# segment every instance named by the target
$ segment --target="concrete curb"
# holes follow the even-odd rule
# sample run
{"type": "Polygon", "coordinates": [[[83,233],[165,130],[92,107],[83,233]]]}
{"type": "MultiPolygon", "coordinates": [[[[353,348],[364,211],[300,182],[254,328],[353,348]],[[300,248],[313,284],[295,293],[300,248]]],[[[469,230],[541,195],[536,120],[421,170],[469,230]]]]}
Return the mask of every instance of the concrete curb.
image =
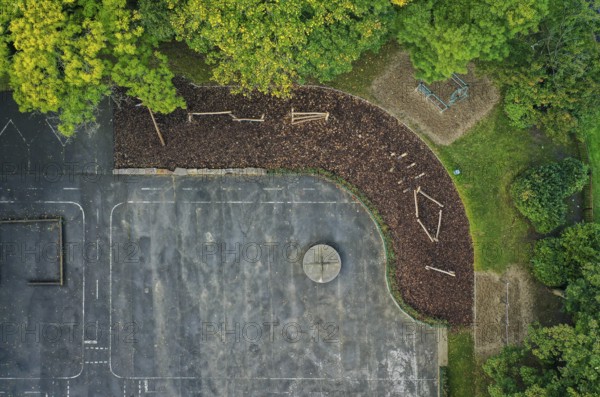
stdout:
{"type": "Polygon", "coordinates": [[[267,175],[267,170],[260,168],[238,168],[216,169],[206,169],[208,168],[199,169],[191,168],[193,169],[177,168],[173,171],[167,169],[157,168],[125,168],[121,169],[113,169],[113,175],[163,175],[186,176],[190,175],[209,176],[222,176],[226,175],[241,176],[262,176],[267,175]]]}

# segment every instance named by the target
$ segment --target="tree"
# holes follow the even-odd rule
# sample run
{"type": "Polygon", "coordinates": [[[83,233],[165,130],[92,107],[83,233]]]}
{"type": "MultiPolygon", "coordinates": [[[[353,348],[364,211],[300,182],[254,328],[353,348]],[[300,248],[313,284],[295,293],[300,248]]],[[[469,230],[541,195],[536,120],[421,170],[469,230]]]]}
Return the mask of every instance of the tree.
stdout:
{"type": "Polygon", "coordinates": [[[465,73],[469,62],[476,59],[491,61],[500,61],[509,55],[509,40],[516,36],[536,29],[541,19],[548,12],[548,0],[519,0],[501,1],[489,0],[449,1],[425,0],[411,3],[400,11],[401,21],[397,40],[409,51],[412,62],[417,71],[417,77],[428,82],[449,78],[452,73],[465,73]]]}
{"type": "Polygon", "coordinates": [[[587,0],[551,1],[550,13],[542,20],[540,30],[528,35],[519,35],[512,43],[511,56],[502,64],[488,64],[486,68],[505,89],[504,102],[504,109],[514,125],[522,128],[536,126],[544,130],[547,135],[559,142],[565,142],[571,133],[577,133],[580,122],[586,115],[600,107],[600,98],[597,94],[600,90],[600,47],[593,33],[600,31],[600,15],[596,10],[600,7],[587,0]]]}
{"type": "Polygon", "coordinates": [[[533,271],[536,278],[546,285],[552,287],[560,287],[569,284],[573,286],[577,279],[581,279],[589,264],[600,264],[600,224],[594,223],[582,223],[565,229],[558,238],[552,237],[546,238],[536,242],[532,259],[533,271]]]}
{"type": "Polygon", "coordinates": [[[574,314],[574,317],[577,319],[581,317],[586,318],[588,317],[597,318],[600,311],[600,258],[597,253],[595,257],[592,261],[586,261],[581,267],[581,272],[582,276],[568,285],[566,291],[566,307],[569,312],[574,314]]]}
{"type": "Polygon", "coordinates": [[[541,233],[547,233],[564,223],[567,208],[564,199],[581,190],[588,180],[588,167],[577,159],[568,158],[563,161],[529,169],[517,177],[513,183],[510,192],[516,207],[522,214],[530,220],[537,231],[541,233]]]}
{"type": "Polygon", "coordinates": [[[566,275],[561,276],[566,280],[567,286],[565,308],[573,317],[573,324],[561,324],[549,327],[534,326],[530,328],[522,346],[507,346],[500,354],[488,359],[484,366],[484,371],[493,381],[489,388],[489,392],[492,397],[502,397],[545,396],[550,397],[575,396],[588,397],[600,395],[600,324],[597,316],[600,311],[600,224],[580,224],[565,230],[559,238],[541,240],[551,243],[543,245],[557,251],[555,256],[544,254],[543,260],[560,258],[561,263],[550,264],[554,269],[559,268],[561,264],[567,266],[566,275]]]}
{"type": "Polygon", "coordinates": [[[179,40],[184,40],[191,49],[206,54],[208,63],[217,64],[213,71],[213,79],[220,84],[233,84],[245,91],[255,90],[280,96],[287,94],[293,84],[311,78],[326,81],[341,73],[351,71],[351,63],[365,51],[378,49],[388,36],[395,13],[390,0],[342,0],[320,1],[308,0],[267,2],[260,0],[164,0],[172,11],[171,24],[179,40]]]}
{"type": "Polygon", "coordinates": [[[148,106],[158,112],[167,113],[185,104],[177,95],[171,81],[172,75],[167,66],[166,59],[154,51],[156,42],[146,35],[140,24],[140,14],[126,8],[126,0],[18,0],[0,0],[2,8],[8,10],[0,23],[4,33],[2,37],[5,45],[14,47],[14,53],[4,60],[4,69],[8,74],[14,98],[22,111],[57,112],[60,120],[59,131],[68,136],[73,134],[77,125],[94,120],[94,111],[102,97],[110,93],[112,85],[117,84],[126,88],[128,94],[139,98],[148,106]]]}

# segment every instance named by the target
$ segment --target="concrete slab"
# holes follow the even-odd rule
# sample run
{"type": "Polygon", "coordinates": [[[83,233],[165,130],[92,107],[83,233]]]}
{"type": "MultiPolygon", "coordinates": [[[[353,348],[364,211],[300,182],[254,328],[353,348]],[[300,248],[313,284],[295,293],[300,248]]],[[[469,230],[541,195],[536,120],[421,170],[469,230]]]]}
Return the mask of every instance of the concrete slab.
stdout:
{"type": "MultiPolygon", "coordinates": [[[[386,287],[383,243],[373,220],[357,200],[330,182],[309,176],[235,175],[163,175],[113,174],[110,168],[110,123],[102,124],[96,130],[64,143],[54,135],[43,118],[18,116],[10,106],[0,110],[0,123],[11,129],[11,136],[0,134],[0,148],[12,142],[11,155],[37,167],[16,168],[12,161],[3,163],[0,185],[0,216],[22,217],[59,216],[64,220],[66,283],[63,287],[32,287],[18,281],[25,277],[16,254],[0,258],[0,394],[20,396],[29,393],[71,396],[155,396],[326,395],[437,396],[437,344],[435,331],[412,320],[397,308],[386,287]],[[339,252],[343,265],[337,278],[326,284],[313,283],[302,270],[302,258],[308,247],[319,243],[331,245],[339,252]]],[[[44,239],[0,229],[0,245],[23,239],[39,249],[44,239]]]]}

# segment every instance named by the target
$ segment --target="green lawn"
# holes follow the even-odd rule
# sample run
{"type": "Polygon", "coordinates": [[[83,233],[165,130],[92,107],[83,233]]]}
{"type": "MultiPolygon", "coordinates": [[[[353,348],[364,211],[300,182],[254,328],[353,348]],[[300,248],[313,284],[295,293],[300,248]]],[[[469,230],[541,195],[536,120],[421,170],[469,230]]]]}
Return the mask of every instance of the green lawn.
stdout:
{"type": "Polygon", "coordinates": [[[332,81],[324,84],[369,100],[374,101],[374,97],[371,93],[370,88],[373,81],[377,76],[383,72],[393,56],[398,52],[399,47],[395,40],[383,46],[378,52],[367,52],[358,60],[354,62],[352,71],[338,76],[332,81]]]}
{"type": "MultiPolygon", "coordinates": [[[[529,255],[529,225],[512,205],[508,191],[511,182],[517,174],[526,168],[554,160],[564,150],[576,156],[576,147],[562,148],[556,146],[540,134],[534,136],[530,132],[516,129],[510,126],[507,118],[498,106],[487,118],[483,120],[465,136],[449,146],[437,146],[426,140],[442,161],[450,173],[459,168],[462,174],[453,177],[463,200],[469,217],[475,250],[475,269],[502,272],[512,263],[526,263],[529,255]]],[[[375,77],[383,71],[399,48],[396,44],[388,44],[377,53],[366,53],[354,65],[353,71],[340,76],[328,84],[334,87],[370,100],[376,103],[371,92],[371,84],[375,77]]]]}
{"type": "Polygon", "coordinates": [[[587,146],[590,158],[590,163],[592,170],[593,202],[594,208],[594,218],[595,222],[600,222],[600,110],[595,116],[586,122],[584,126],[587,146]]]}
{"type": "Polygon", "coordinates": [[[474,344],[472,336],[468,330],[453,332],[448,333],[448,358],[449,362],[448,371],[448,389],[450,397],[460,397],[475,396],[475,384],[472,377],[477,369],[474,352],[474,344]]]}
{"type": "Polygon", "coordinates": [[[576,155],[576,146],[567,148],[554,145],[545,137],[511,127],[501,109],[497,107],[491,114],[466,135],[449,146],[438,146],[434,148],[449,172],[459,168],[461,175],[453,176],[468,213],[475,250],[475,269],[502,272],[512,263],[526,263],[529,255],[529,224],[517,211],[512,204],[509,194],[510,185],[515,176],[526,168],[553,161],[564,152],[576,155]]]}

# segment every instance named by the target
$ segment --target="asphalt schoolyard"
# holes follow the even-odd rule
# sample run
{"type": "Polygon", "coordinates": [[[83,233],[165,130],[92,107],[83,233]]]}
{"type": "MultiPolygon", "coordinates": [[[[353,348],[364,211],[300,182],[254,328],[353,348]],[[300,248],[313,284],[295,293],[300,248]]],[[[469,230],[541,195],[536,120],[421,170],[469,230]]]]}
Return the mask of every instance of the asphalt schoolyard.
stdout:
{"type": "Polygon", "coordinates": [[[43,222],[0,223],[0,395],[83,396],[164,396],[319,395],[436,396],[438,386],[437,331],[414,322],[397,307],[386,287],[384,245],[376,225],[364,207],[347,192],[328,181],[309,176],[191,175],[113,175],[112,170],[112,130],[110,106],[104,105],[97,125],[88,127],[69,140],[56,133],[53,119],[20,113],[10,98],[0,99],[0,219],[61,219],[62,236],[43,222]],[[341,273],[332,281],[323,285],[309,280],[302,268],[302,257],[309,247],[320,242],[337,248],[342,262],[341,273]],[[30,285],[30,280],[53,280],[61,275],[59,247],[62,251],[63,285],[30,285]]]}

